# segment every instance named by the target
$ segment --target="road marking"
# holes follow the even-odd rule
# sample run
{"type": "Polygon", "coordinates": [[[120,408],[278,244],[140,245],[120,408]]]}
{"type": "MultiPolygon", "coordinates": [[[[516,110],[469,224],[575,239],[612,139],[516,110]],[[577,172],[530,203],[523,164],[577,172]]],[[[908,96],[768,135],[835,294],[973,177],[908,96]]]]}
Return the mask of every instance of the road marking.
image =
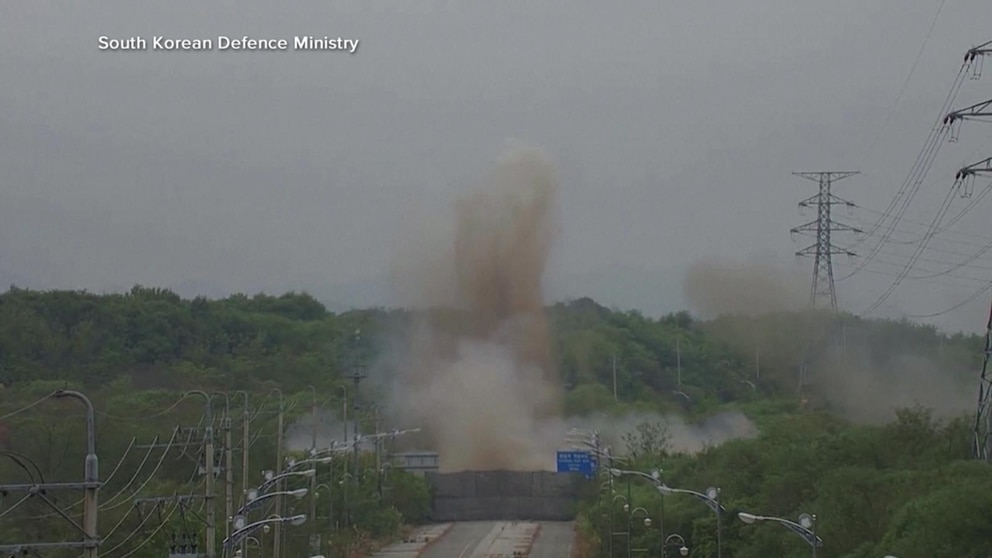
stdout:
{"type": "Polygon", "coordinates": [[[566,554],[566,558],[571,558],[572,554],[572,544],[570,543],[567,549],[566,554]]]}
{"type": "Polygon", "coordinates": [[[475,544],[475,541],[470,541],[461,552],[458,557],[459,558],[463,558],[465,554],[472,545],[475,544]]]}

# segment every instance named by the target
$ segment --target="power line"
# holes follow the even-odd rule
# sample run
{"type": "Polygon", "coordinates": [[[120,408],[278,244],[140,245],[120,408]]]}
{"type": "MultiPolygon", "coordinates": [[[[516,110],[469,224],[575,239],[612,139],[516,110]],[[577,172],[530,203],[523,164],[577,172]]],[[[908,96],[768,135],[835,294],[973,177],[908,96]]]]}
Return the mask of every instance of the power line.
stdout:
{"type": "Polygon", "coordinates": [[[895,279],[885,291],[865,310],[859,314],[863,316],[873,311],[886,301],[908,275],[916,261],[926,248],[935,231],[939,226],[950,207],[950,203],[956,190],[952,187],[948,192],[932,221],[930,226],[922,241],[917,245],[913,254],[895,279]]]}
{"type": "MultiPolygon", "coordinates": [[[[983,174],[992,174],[992,156],[960,169],[956,174],[954,184],[947,194],[923,237],[917,242],[913,254],[893,282],[861,315],[868,314],[880,306],[898,287],[906,277],[928,246],[930,241],[940,232],[945,215],[949,211],[954,192],[966,198],[971,197],[975,176],[983,174]]],[[[941,123],[941,133],[946,136],[954,125],[965,119],[992,115],[988,108],[992,105],[992,99],[956,111],[948,112],[941,123]]],[[[932,276],[934,277],[947,274],[968,264],[977,259],[992,249],[991,241],[963,262],[932,276]]],[[[992,51],[988,47],[992,41],[969,50],[965,57],[965,63],[962,68],[968,65],[976,58],[980,58],[992,51]]],[[[879,250],[882,244],[887,241],[895,222],[894,220],[885,236],[875,246],[871,254],[852,275],[864,266],[879,250]]],[[[977,205],[977,201],[973,201],[956,215],[946,227],[952,225],[977,205]]],[[[979,197],[979,202],[988,192],[988,187],[979,197]]]]}
{"type": "Polygon", "coordinates": [[[4,415],[0,417],[0,421],[8,419],[19,414],[27,411],[51,398],[55,395],[55,391],[41,398],[34,402],[14,411],[4,415]]]}
{"type": "Polygon", "coordinates": [[[862,166],[868,159],[875,145],[881,137],[889,123],[896,107],[905,93],[932,35],[946,0],[941,0],[934,15],[927,32],[921,45],[911,66],[908,74],[901,86],[883,122],[876,135],[867,148],[863,153],[863,158],[859,166],[862,166]]]}
{"type": "Polygon", "coordinates": [[[890,203],[875,224],[871,226],[865,238],[872,237],[878,229],[886,225],[882,236],[855,269],[847,275],[838,280],[841,281],[852,277],[864,268],[876,255],[881,247],[889,240],[896,225],[903,217],[927,176],[940,148],[951,129],[948,114],[969,71],[973,69],[976,58],[980,63],[983,56],[991,52],[987,47],[991,42],[969,49],[941,108],[939,117],[931,128],[930,132],[910,171],[890,203]]]}
{"type": "Polygon", "coordinates": [[[837,311],[837,305],[832,262],[832,255],[836,254],[855,255],[851,251],[841,248],[831,242],[831,234],[838,231],[861,232],[860,229],[833,220],[831,213],[832,206],[842,204],[851,207],[853,203],[831,194],[832,183],[859,174],[855,171],[821,171],[819,172],[797,172],[792,174],[806,179],[818,182],[818,194],[799,202],[800,209],[814,204],[817,209],[817,216],[815,220],[791,229],[790,233],[815,232],[816,240],[813,244],[797,252],[796,256],[814,256],[814,267],[810,297],[810,307],[816,308],[818,298],[827,297],[832,310],[837,311]]]}
{"type": "Polygon", "coordinates": [[[992,289],[992,282],[990,282],[973,293],[966,298],[954,305],[942,311],[934,313],[921,315],[915,315],[907,314],[905,317],[922,319],[938,317],[954,311],[966,305],[992,289]]]}

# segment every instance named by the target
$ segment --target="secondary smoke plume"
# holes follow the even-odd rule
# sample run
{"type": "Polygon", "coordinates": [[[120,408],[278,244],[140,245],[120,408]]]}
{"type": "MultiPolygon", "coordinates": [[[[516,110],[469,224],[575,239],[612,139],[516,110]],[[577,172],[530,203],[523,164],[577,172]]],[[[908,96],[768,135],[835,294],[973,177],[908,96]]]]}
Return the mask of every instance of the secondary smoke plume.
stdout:
{"type": "Polygon", "coordinates": [[[808,299],[808,281],[803,274],[794,268],[778,266],[758,261],[740,262],[714,261],[700,261],[692,263],[687,273],[684,284],[684,292],[692,310],[705,318],[711,318],[723,314],[756,314],[801,309],[808,299]]]}
{"type": "MultiPolygon", "coordinates": [[[[640,412],[626,414],[618,417],[600,414],[579,419],[573,418],[568,420],[568,427],[598,432],[601,446],[610,446],[617,455],[626,453],[625,435],[635,433],[641,424],[659,424],[663,426],[665,447],[669,452],[691,454],[697,453],[708,447],[714,447],[734,439],[746,439],[758,436],[758,427],[740,412],[728,412],[716,414],[694,423],[688,423],[679,415],[664,415],[640,412]]],[[[559,441],[564,438],[564,433],[560,434],[559,441]]]]}
{"type": "Polygon", "coordinates": [[[919,406],[930,409],[936,418],[953,418],[972,411],[976,400],[977,387],[973,371],[964,366],[940,362],[936,357],[919,354],[892,354],[886,363],[871,363],[871,348],[854,334],[849,334],[845,351],[832,351],[815,363],[811,391],[828,403],[830,407],[851,420],[863,423],[884,423],[894,418],[896,409],[919,406]]]}
{"type": "MultiPolygon", "coordinates": [[[[558,187],[552,166],[539,151],[515,149],[498,162],[484,189],[456,201],[453,231],[404,254],[395,280],[398,294],[427,298],[433,309],[417,313],[393,362],[398,370],[391,410],[397,424],[422,426],[427,432],[427,443],[442,454],[444,469],[541,469],[546,463],[547,447],[540,438],[541,423],[559,412],[560,386],[552,358],[541,284],[552,241],[554,203],[558,187]]],[[[406,305],[424,307],[425,300],[405,300],[406,305]]]]}
{"type": "Polygon", "coordinates": [[[694,311],[706,318],[725,317],[706,324],[708,332],[737,351],[745,362],[753,363],[750,373],[752,379],[760,377],[765,384],[774,383],[781,389],[791,389],[798,384],[800,366],[805,363],[807,370],[803,392],[814,404],[823,404],[853,421],[875,423],[893,419],[896,409],[919,405],[933,410],[937,417],[955,416],[970,410],[974,403],[974,374],[966,366],[933,353],[932,348],[922,347],[909,330],[888,328],[886,336],[869,335],[870,328],[865,324],[839,326],[831,314],[793,313],[772,315],[778,312],[802,310],[808,302],[809,268],[801,269],[756,263],[697,262],[687,272],[684,288],[694,311]]]}

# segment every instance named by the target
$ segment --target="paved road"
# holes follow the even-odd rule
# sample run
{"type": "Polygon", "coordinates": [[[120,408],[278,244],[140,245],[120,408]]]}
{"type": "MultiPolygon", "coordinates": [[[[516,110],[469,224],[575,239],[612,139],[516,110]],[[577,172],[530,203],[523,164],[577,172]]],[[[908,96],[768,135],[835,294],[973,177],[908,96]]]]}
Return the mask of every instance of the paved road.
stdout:
{"type": "Polygon", "coordinates": [[[440,541],[453,525],[451,523],[422,526],[404,540],[387,546],[374,554],[371,558],[419,558],[427,546],[440,541]]]}
{"type": "Polygon", "coordinates": [[[541,522],[541,529],[531,549],[529,558],[569,558],[574,545],[574,522],[541,522]]]}
{"type": "Polygon", "coordinates": [[[428,549],[420,558],[467,558],[471,553],[474,546],[478,546],[489,534],[498,522],[463,522],[455,524],[447,534],[428,549]]]}
{"type": "Polygon", "coordinates": [[[539,523],[487,521],[456,523],[450,531],[422,554],[419,558],[490,558],[501,557],[512,558],[515,550],[531,548],[530,556],[537,558],[568,558],[572,542],[573,523],[543,522],[539,523]],[[531,536],[540,524],[536,540],[531,536]]]}

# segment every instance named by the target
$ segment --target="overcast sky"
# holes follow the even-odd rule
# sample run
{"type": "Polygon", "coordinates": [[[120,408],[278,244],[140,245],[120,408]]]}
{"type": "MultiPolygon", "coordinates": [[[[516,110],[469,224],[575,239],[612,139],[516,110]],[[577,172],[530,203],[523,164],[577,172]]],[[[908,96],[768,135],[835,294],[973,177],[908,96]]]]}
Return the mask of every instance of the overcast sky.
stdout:
{"type": "MultiPolygon", "coordinates": [[[[405,224],[414,214],[449,219],[453,197],[471,187],[513,139],[543,148],[559,169],[562,185],[557,212],[561,229],[547,278],[549,299],[588,295],[605,304],[657,314],[687,308],[682,286],[688,266],[698,260],[789,265],[810,239],[790,240],[789,229],[815,217],[796,208],[817,186],[791,175],[792,171],[857,170],[862,174],[837,184],[833,192],[869,209],[838,216],[854,226],[869,227],[893,198],[922,148],[969,47],[991,40],[989,0],[947,0],[905,90],[906,81],[940,4],[939,0],[794,0],[457,2],[422,0],[59,2],[0,1],[0,281],[30,287],[121,291],[136,283],[174,288],[185,295],[307,290],[336,308],[391,303],[388,274],[405,224]],[[98,36],[214,37],[221,35],[289,38],[307,34],[360,39],[357,53],[100,52],[98,36]]],[[[985,200],[932,243],[909,275],[930,275],[967,263],[934,279],[907,279],[873,316],[926,315],[952,307],[991,280],[992,255],[969,260],[992,236],[982,222],[992,202],[985,200]]],[[[992,155],[992,126],[967,121],[958,142],[946,144],[892,239],[860,273],[837,284],[841,306],[860,313],[886,289],[908,256],[950,187],[957,168],[992,155]]],[[[930,322],[954,330],[981,330],[988,311],[988,294],[930,322]]],[[[992,76],[963,83],[954,109],[992,97],[992,76]]],[[[852,270],[845,257],[836,258],[838,279],[852,270]]],[[[954,198],[951,214],[975,200],[954,198]]],[[[867,253],[877,236],[855,248],[867,253]]]]}

